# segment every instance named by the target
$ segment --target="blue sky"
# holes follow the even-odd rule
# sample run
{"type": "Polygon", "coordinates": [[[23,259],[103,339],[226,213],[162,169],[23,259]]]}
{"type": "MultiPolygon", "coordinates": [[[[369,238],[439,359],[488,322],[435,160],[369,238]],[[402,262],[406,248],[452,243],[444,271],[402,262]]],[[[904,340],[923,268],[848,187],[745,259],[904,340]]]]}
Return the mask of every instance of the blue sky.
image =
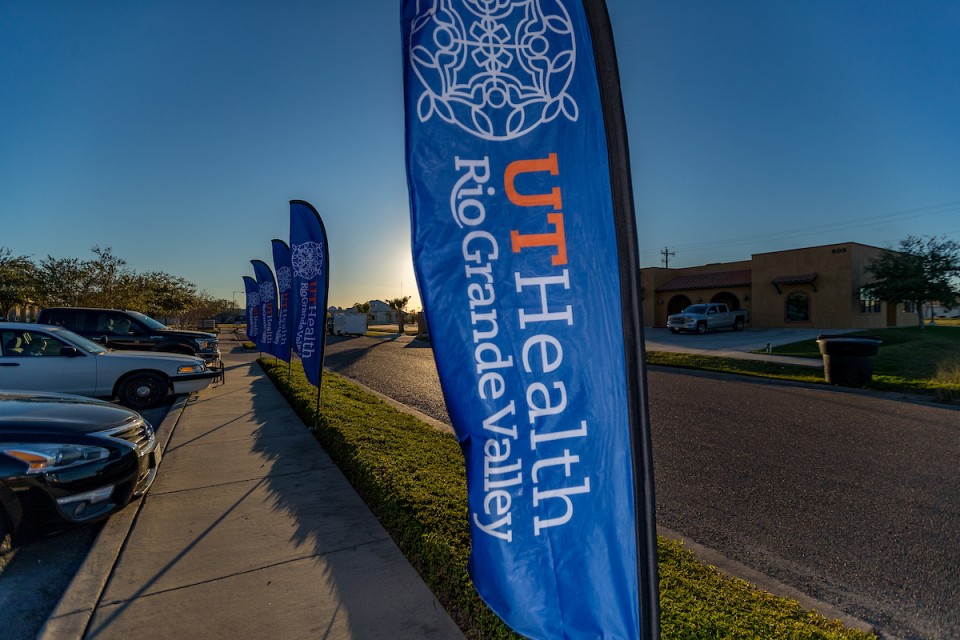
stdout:
{"type": "MultiPolygon", "coordinates": [[[[251,258],[272,262],[270,239],[288,237],[288,200],[308,199],[324,217],[331,245],[330,303],[339,305],[411,294],[413,308],[420,306],[410,259],[409,218],[404,161],[399,3],[382,0],[272,2],[173,0],[56,2],[0,0],[0,244],[18,255],[90,258],[92,245],[109,246],[137,271],[161,270],[184,277],[215,296],[242,300],[242,275],[252,275],[251,258]]],[[[642,266],[660,265],[664,246],[673,252],[671,267],[747,259],[753,253],[848,241],[891,247],[908,234],[960,236],[960,3],[945,1],[608,0],[618,53],[630,142],[642,266]]]]}

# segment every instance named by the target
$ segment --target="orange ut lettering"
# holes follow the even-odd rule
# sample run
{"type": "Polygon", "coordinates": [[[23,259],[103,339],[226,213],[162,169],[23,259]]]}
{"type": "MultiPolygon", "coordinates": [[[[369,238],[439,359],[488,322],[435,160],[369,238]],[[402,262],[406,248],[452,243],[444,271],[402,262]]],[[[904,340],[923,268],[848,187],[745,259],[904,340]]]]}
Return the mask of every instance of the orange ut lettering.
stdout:
{"type": "Polygon", "coordinates": [[[510,201],[517,206],[531,207],[538,206],[551,206],[556,211],[547,214],[547,221],[556,228],[553,233],[521,234],[516,230],[511,231],[512,252],[517,253],[526,248],[533,247],[556,247],[556,253],[550,259],[554,266],[567,264],[567,257],[565,239],[561,191],[559,187],[553,187],[549,193],[531,194],[521,194],[516,189],[515,182],[518,175],[526,173],[548,172],[553,176],[559,175],[557,153],[551,153],[546,159],[520,160],[510,163],[504,173],[505,191],[510,201]]]}

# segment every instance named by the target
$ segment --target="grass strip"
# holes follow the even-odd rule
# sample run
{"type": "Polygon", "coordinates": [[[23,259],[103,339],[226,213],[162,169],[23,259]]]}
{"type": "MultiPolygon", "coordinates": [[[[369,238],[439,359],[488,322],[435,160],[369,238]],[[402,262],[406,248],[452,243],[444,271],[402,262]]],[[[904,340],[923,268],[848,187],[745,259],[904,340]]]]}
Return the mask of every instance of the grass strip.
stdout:
{"type": "Polygon", "coordinates": [[[752,360],[684,353],[648,351],[646,355],[646,364],[671,367],[702,370],[813,383],[825,383],[821,370],[809,367],[756,360],[752,360]]]}
{"type": "MultiPolygon", "coordinates": [[[[939,402],[954,402],[960,400],[960,327],[954,324],[927,325],[922,329],[918,327],[906,327],[853,332],[841,335],[852,337],[876,337],[882,341],[873,366],[873,379],[869,387],[877,390],[924,394],[939,402]]],[[[816,358],[821,358],[818,344],[814,338],[772,348],[774,354],[816,358]]]]}
{"type": "MultiPolygon", "coordinates": [[[[292,364],[289,380],[287,364],[261,358],[261,366],[336,463],[469,639],[520,639],[479,599],[466,569],[470,546],[466,489],[462,454],[454,435],[440,431],[396,409],[336,374],[324,371],[320,416],[315,415],[316,389],[307,382],[299,361],[292,364]]],[[[843,627],[840,623],[801,609],[795,601],[772,596],[701,563],[678,542],[658,539],[662,636],[664,640],[719,638],[776,638],[781,639],[864,640],[873,636],[843,627]]]]}

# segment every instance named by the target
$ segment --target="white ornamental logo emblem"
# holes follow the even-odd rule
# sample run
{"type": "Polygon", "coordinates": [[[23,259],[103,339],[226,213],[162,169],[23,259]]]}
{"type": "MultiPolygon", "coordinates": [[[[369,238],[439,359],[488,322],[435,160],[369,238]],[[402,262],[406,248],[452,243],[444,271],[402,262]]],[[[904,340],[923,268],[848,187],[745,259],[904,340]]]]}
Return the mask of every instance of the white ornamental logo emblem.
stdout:
{"type": "Polygon", "coordinates": [[[319,243],[309,241],[301,244],[296,244],[291,247],[291,260],[294,274],[298,277],[304,280],[312,280],[322,272],[323,264],[323,257],[322,248],[319,243]]]}
{"type": "Polygon", "coordinates": [[[257,292],[250,292],[248,296],[247,302],[249,307],[256,307],[260,305],[260,294],[257,292]]]}
{"type": "Polygon", "coordinates": [[[552,121],[561,115],[571,121],[578,120],[578,106],[568,92],[575,68],[576,52],[572,22],[564,7],[555,0],[435,0],[432,10],[421,13],[411,24],[410,62],[424,89],[417,103],[418,117],[422,123],[436,116],[485,140],[509,140],[525,135],[543,123],[552,121]]]}
{"type": "Polygon", "coordinates": [[[272,283],[268,282],[260,283],[259,291],[259,295],[261,303],[266,303],[270,302],[274,300],[274,291],[272,283]]]}
{"type": "Polygon", "coordinates": [[[288,291],[291,287],[292,279],[290,267],[283,266],[277,270],[277,281],[280,292],[288,291]]]}

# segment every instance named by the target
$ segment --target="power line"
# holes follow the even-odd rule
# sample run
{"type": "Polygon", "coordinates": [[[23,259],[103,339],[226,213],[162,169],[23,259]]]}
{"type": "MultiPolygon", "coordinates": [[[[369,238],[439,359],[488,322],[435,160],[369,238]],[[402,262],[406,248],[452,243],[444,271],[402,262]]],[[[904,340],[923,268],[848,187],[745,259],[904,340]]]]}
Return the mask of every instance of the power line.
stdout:
{"type": "MultiPolygon", "coordinates": [[[[923,207],[852,219],[840,222],[796,228],[780,231],[726,239],[718,239],[694,243],[675,245],[675,249],[680,249],[691,252],[702,250],[751,244],[756,244],[763,241],[786,239],[818,234],[829,231],[837,231],[859,227],[867,224],[876,223],[898,219],[911,219],[931,215],[960,211],[960,201],[954,201],[930,205],[923,207]]],[[[641,250],[641,254],[660,253],[660,250],[641,250]]]]}

